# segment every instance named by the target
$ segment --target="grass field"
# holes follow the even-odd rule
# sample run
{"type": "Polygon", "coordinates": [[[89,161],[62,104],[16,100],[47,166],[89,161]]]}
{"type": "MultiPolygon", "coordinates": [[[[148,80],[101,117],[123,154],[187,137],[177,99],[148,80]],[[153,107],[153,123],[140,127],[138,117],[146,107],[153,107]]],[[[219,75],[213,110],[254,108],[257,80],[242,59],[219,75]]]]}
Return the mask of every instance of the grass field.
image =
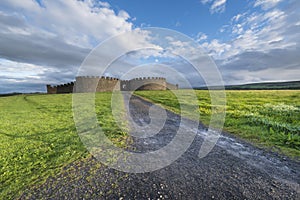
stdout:
{"type": "MultiPolygon", "coordinates": [[[[78,159],[84,159],[90,156],[81,142],[76,130],[74,123],[72,109],[72,94],[64,95],[23,95],[0,98],[0,186],[0,199],[11,199],[18,196],[22,190],[33,185],[41,183],[48,177],[56,174],[60,172],[62,167],[78,159]]],[[[128,134],[121,131],[115,123],[112,116],[110,108],[110,93],[102,93],[96,95],[96,101],[95,106],[98,119],[104,129],[107,136],[118,146],[123,146],[128,134]]]]}
{"type": "MultiPolygon", "coordinates": [[[[300,90],[295,90],[291,91],[261,90],[258,91],[254,90],[248,91],[226,91],[226,105],[226,118],[224,126],[225,130],[249,141],[261,147],[271,148],[275,151],[279,151],[290,156],[300,158],[300,90]]],[[[154,102],[158,103],[175,112],[180,113],[180,108],[175,96],[171,91],[139,91],[135,93],[154,102]]],[[[200,90],[195,92],[199,100],[198,103],[199,104],[200,120],[206,125],[208,125],[211,115],[211,105],[209,92],[205,90],[200,90]]],[[[183,103],[188,104],[192,104],[193,102],[190,95],[186,95],[183,103]]],[[[189,93],[189,91],[182,90],[180,91],[174,91],[182,94],[189,93]]]]}
{"type": "MultiPolygon", "coordinates": [[[[25,189],[43,182],[50,176],[59,173],[63,167],[77,160],[89,158],[89,154],[81,142],[75,128],[72,110],[72,94],[63,95],[20,95],[0,98],[0,195],[0,199],[11,199],[16,197],[25,189]]],[[[227,98],[225,130],[237,135],[263,147],[273,147],[290,156],[300,156],[300,100],[300,91],[226,91],[227,98]]],[[[124,146],[128,137],[126,132],[121,131],[115,123],[110,108],[111,93],[98,93],[96,97],[95,106],[98,120],[106,134],[117,146],[124,146]]],[[[137,94],[163,105],[169,109],[179,113],[179,105],[173,94],[169,91],[138,91],[137,94]]],[[[210,98],[208,91],[195,91],[199,100],[199,108],[201,121],[205,124],[209,123],[211,112],[210,98]]],[[[186,94],[184,101],[187,105],[192,102],[186,94]]],[[[180,93],[187,94],[187,91],[179,90],[180,93]]]]}

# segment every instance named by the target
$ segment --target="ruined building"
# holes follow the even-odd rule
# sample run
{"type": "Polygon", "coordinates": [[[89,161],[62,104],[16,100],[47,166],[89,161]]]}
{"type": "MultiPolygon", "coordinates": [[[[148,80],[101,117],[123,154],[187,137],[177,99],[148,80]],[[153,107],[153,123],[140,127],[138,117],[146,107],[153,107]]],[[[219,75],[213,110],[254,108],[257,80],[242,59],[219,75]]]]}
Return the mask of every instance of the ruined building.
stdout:
{"type": "Polygon", "coordinates": [[[178,89],[178,85],[174,85],[167,82],[165,78],[157,77],[149,77],[137,78],[129,80],[121,80],[116,78],[106,77],[83,76],[76,77],[76,81],[69,83],[55,86],[47,85],[47,94],[57,94],[68,93],[79,92],[77,93],[84,92],[101,92],[117,90],[118,91],[124,91],[147,90],[174,90],[178,89]]]}

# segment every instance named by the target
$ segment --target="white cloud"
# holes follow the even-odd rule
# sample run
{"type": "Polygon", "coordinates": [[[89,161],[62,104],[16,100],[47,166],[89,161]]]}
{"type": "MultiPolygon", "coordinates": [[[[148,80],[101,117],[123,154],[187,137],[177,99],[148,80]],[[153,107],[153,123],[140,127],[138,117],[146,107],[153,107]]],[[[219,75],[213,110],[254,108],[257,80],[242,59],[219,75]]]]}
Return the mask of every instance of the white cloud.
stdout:
{"type": "Polygon", "coordinates": [[[267,10],[274,7],[281,2],[283,1],[281,0],[256,0],[254,4],[255,8],[256,7],[260,6],[261,7],[265,10],[267,10]]]}
{"type": "Polygon", "coordinates": [[[239,14],[241,13],[238,14],[233,17],[232,17],[231,21],[233,22],[237,22],[246,14],[239,14]]]}
{"type": "Polygon", "coordinates": [[[220,42],[219,40],[215,39],[210,42],[206,42],[202,44],[202,47],[208,51],[209,55],[216,57],[222,57],[222,56],[225,52],[230,50],[231,46],[230,44],[220,42]]]}
{"type": "Polygon", "coordinates": [[[210,11],[212,14],[215,13],[221,13],[225,11],[226,5],[226,1],[228,0],[201,0],[201,3],[204,4],[210,4],[210,11]]]}
{"type": "Polygon", "coordinates": [[[238,35],[242,34],[244,30],[242,25],[241,24],[238,24],[234,25],[234,26],[232,30],[233,35],[234,34],[238,34],[238,35]]]}
{"type": "Polygon", "coordinates": [[[110,4],[107,2],[102,2],[100,1],[98,2],[100,6],[107,8],[110,8],[110,4]]]}
{"type": "Polygon", "coordinates": [[[44,73],[48,70],[47,69],[41,66],[32,64],[15,62],[7,60],[1,59],[0,66],[0,73],[2,76],[6,76],[7,78],[11,79],[15,78],[20,79],[20,78],[25,79],[29,76],[31,77],[35,77],[36,79],[40,78],[39,75],[40,74],[44,73]],[[19,70],[22,69],[22,71],[19,70]]]}
{"type": "Polygon", "coordinates": [[[72,45],[84,47],[90,47],[94,46],[96,42],[99,42],[106,38],[116,34],[131,30],[133,25],[127,21],[130,17],[128,13],[122,10],[117,14],[110,8],[108,3],[91,0],[80,1],[68,0],[58,0],[54,1],[48,0],[43,1],[43,7],[41,7],[35,1],[29,0],[17,1],[19,0],[4,0],[0,3],[9,10],[16,12],[20,11],[20,16],[25,19],[28,26],[32,28],[38,27],[41,31],[46,31],[54,34],[62,40],[72,45]]]}
{"type": "Polygon", "coordinates": [[[279,48],[280,49],[287,48],[293,46],[295,46],[295,42],[287,40],[288,36],[296,33],[291,32],[287,33],[285,28],[293,25],[289,23],[288,16],[284,11],[275,8],[265,12],[256,12],[239,14],[233,17],[230,25],[226,25],[222,27],[222,33],[226,30],[230,32],[233,40],[227,41],[220,41],[214,40],[209,43],[204,43],[203,46],[206,49],[217,59],[225,59],[239,54],[246,51],[263,51],[267,52],[273,49],[279,48]]]}
{"type": "MultiPolygon", "coordinates": [[[[4,91],[25,91],[25,85],[42,91],[46,83],[58,84],[73,80],[79,66],[91,49],[100,42],[112,36],[133,30],[132,18],[126,11],[121,10],[117,13],[112,9],[109,3],[95,0],[85,0],[81,1],[71,0],[44,0],[41,7],[35,0],[1,0],[0,5],[0,74],[0,93],[4,91]],[[23,83],[16,87],[4,85],[8,82],[12,83],[23,83]]],[[[276,79],[285,80],[293,79],[299,74],[300,28],[299,23],[300,15],[295,8],[299,8],[299,0],[292,0],[296,5],[292,4],[283,8],[277,7],[281,0],[258,0],[249,4],[256,8],[233,16],[229,23],[221,27],[219,34],[229,33],[229,40],[226,34],[226,40],[218,39],[209,40],[205,33],[198,33],[195,40],[213,56],[223,72],[225,80],[245,81],[250,82],[264,80],[271,80],[275,73],[281,74],[276,79]],[[282,74],[279,70],[285,70],[282,74]]],[[[151,57],[164,58],[173,58],[168,52],[160,51],[159,44],[153,45],[151,36],[146,32],[135,29],[136,33],[117,42],[110,48],[115,49],[131,49],[138,46],[142,47],[147,46],[157,50],[140,51],[132,56],[147,58],[151,57]]],[[[191,43],[181,41],[175,38],[167,37],[169,51],[179,55],[193,54],[195,50],[191,43]]],[[[210,6],[211,13],[220,13],[225,11],[226,0],[202,0],[201,2],[210,6]]]]}
{"type": "MultiPolygon", "coordinates": [[[[2,80],[10,80],[11,83],[23,81],[37,90],[44,90],[45,83],[59,83],[71,81],[74,79],[78,68],[91,49],[107,38],[125,32],[133,30],[133,24],[129,21],[131,18],[127,11],[121,10],[117,13],[110,7],[109,3],[95,0],[84,0],[80,1],[74,0],[43,0],[41,5],[35,1],[31,0],[1,0],[0,5],[0,60],[2,80]],[[17,73],[8,72],[11,69],[17,73]],[[24,72],[19,74],[16,72],[24,72]],[[35,82],[39,79],[39,83],[35,82]]],[[[13,90],[24,91],[24,87],[22,85],[10,88],[13,90]]],[[[133,39],[122,42],[124,46],[129,45],[137,40],[133,39]]],[[[0,94],[3,90],[8,91],[9,86],[5,85],[0,88],[0,94]]]]}
{"type": "Polygon", "coordinates": [[[64,83],[69,81],[70,79],[69,75],[68,70],[61,74],[62,70],[57,70],[40,65],[26,63],[16,62],[4,59],[0,59],[0,93],[24,92],[41,92],[45,91],[45,84],[58,83],[64,83]]]}
{"type": "Polygon", "coordinates": [[[195,42],[201,42],[207,39],[209,37],[207,35],[201,32],[200,31],[197,35],[195,40],[197,41],[195,42]]]}
{"type": "Polygon", "coordinates": [[[274,1],[268,0],[262,1],[258,0],[253,6],[260,6],[261,10],[247,10],[246,12],[235,15],[231,20],[229,24],[222,26],[220,33],[231,33],[231,38],[228,40],[216,40],[202,42],[202,47],[215,59],[223,74],[226,82],[237,83],[246,82],[287,80],[297,80],[300,73],[300,60],[298,55],[300,48],[300,27],[297,23],[300,15],[297,9],[299,6],[299,1],[290,1],[288,7],[282,8],[276,6],[281,1],[274,1]]]}
{"type": "Polygon", "coordinates": [[[122,10],[118,13],[118,17],[123,18],[121,19],[127,20],[131,17],[130,16],[126,11],[122,10]]]}
{"type": "Polygon", "coordinates": [[[226,0],[215,0],[211,7],[211,12],[214,13],[221,13],[225,11],[226,0]]]}

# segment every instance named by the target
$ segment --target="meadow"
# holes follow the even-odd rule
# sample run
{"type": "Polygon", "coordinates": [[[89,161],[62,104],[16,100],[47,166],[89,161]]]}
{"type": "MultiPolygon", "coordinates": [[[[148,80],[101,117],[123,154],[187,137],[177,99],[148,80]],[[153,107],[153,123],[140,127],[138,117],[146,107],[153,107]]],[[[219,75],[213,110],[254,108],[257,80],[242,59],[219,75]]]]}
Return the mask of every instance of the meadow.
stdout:
{"type": "MultiPolygon", "coordinates": [[[[54,176],[60,172],[63,167],[77,160],[81,160],[89,158],[90,156],[80,139],[76,131],[73,118],[72,105],[72,94],[62,94],[60,95],[22,95],[0,98],[0,186],[0,199],[9,199],[16,198],[23,190],[32,186],[43,182],[50,176],[54,176]]],[[[102,93],[96,95],[95,106],[98,120],[106,134],[117,146],[124,146],[127,139],[127,134],[118,128],[111,113],[110,104],[111,93],[102,93]]]]}
{"type": "MultiPolygon", "coordinates": [[[[43,183],[48,177],[58,175],[64,167],[75,161],[82,161],[91,157],[77,134],[72,111],[72,94],[61,94],[59,95],[20,95],[0,98],[0,199],[12,199],[18,197],[24,190],[43,183]]],[[[226,91],[227,98],[225,130],[258,146],[278,151],[287,155],[300,158],[300,91],[226,91]]],[[[122,147],[126,146],[129,138],[127,132],[122,131],[115,123],[111,110],[111,93],[97,93],[95,101],[95,108],[98,120],[106,134],[116,145],[122,147]]],[[[172,91],[139,91],[135,93],[180,114],[179,104],[172,91]]],[[[208,91],[198,90],[197,95],[201,122],[207,125],[210,119],[211,113],[210,97],[208,91]]],[[[177,90],[185,97],[183,102],[188,105],[192,103],[187,90],[177,90]]],[[[189,117],[189,113],[182,114],[189,117]]]]}
{"type": "MultiPolygon", "coordinates": [[[[257,146],[282,153],[292,157],[300,158],[300,90],[226,90],[226,116],[224,126],[224,130],[248,141],[257,146]]],[[[182,103],[187,105],[197,103],[199,107],[200,120],[203,124],[208,125],[211,117],[211,101],[209,92],[206,90],[196,90],[195,92],[199,102],[194,102],[189,93],[192,91],[184,90],[175,91],[185,98],[182,103]]],[[[135,94],[161,105],[168,109],[180,114],[180,109],[180,105],[175,96],[171,91],[137,91],[135,94]]],[[[182,115],[191,116],[182,113],[182,115]]]]}

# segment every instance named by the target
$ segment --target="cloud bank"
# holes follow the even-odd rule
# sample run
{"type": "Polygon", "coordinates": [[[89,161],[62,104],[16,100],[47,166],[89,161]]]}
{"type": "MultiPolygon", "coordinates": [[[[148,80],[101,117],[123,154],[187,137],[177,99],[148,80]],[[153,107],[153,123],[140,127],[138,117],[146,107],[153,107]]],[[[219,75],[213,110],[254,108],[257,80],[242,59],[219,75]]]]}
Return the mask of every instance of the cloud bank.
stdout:
{"type": "MultiPolygon", "coordinates": [[[[1,0],[0,6],[0,93],[17,92],[28,92],[45,91],[45,84],[58,84],[72,81],[76,75],[80,65],[91,50],[101,42],[112,36],[133,30],[138,32],[136,37],[121,41],[112,48],[129,48],[135,42],[150,46],[152,40],[151,36],[135,27],[133,18],[124,10],[115,11],[109,3],[95,0],[83,0],[79,1],[73,0],[35,0],[1,0]]],[[[236,84],[263,81],[280,81],[299,80],[300,70],[300,59],[299,55],[300,45],[300,0],[256,0],[248,2],[248,9],[233,16],[229,22],[220,27],[217,38],[211,38],[209,34],[204,31],[196,33],[195,39],[209,55],[213,57],[221,72],[226,84],[236,84]]],[[[172,55],[157,51],[145,51],[138,54],[139,59],[152,59],[154,63],[162,60],[164,64],[169,64],[189,75],[193,85],[198,87],[201,83],[192,70],[187,70],[187,64],[175,59],[171,61],[172,55]]],[[[227,0],[201,0],[201,4],[208,5],[212,15],[222,15],[226,13],[227,0]]],[[[193,48],[187,44],[166,37],[166,41],[170,43],[170,47],[178,54],[186,52],[193,53],[193,48]]],[[[131,60],[127,57],[123,61],[124,67],[131,60]]]]}
{"type": "Polygon", "coordinates": [[[105,2],[90,0],[79,1],[67,0],[46,0],[42,1],[24,0],[2,0],[0,3],[0,61],[0,72],[1,76],[0,85],[0,93],[18,91],[26,91],[31,92],[37,90],[37,84],[40,92],[45,90],[41,86],[47,83],[58,83],[72,80],[80,64],[93,47],[105,39],[112,36],[123,32],[132,30],[133,25],[130,21],[130,16],[126,11],[121,10],[117,13],[105,2]],[[29,66],[33,67],[29,77],[25,72],[29,66]],[[8,73],[8,71],[15,71],[15,73],[8,73]],[[37,68],[43,70],[35,70],[37,68]]]}
{"type": "Polygon", "coordinates": [[[286,2],[288,6],[280,6],[281,0],[257,0],[253,2],[252,6],[256,8],[233,16],[229,24],[227,24],[220,28],[220,32],[231,37],[227,40],[214,39],[210,41],[200,41],[202,46],[215,60],[220,69],[227,84],[234,84],[267,81],[280,81],[299,80],[300,74],[300,59],[299,55],[300,45],[300,14],[299,10],[300,6],[299,1],[290,1],[286,2]]]}

